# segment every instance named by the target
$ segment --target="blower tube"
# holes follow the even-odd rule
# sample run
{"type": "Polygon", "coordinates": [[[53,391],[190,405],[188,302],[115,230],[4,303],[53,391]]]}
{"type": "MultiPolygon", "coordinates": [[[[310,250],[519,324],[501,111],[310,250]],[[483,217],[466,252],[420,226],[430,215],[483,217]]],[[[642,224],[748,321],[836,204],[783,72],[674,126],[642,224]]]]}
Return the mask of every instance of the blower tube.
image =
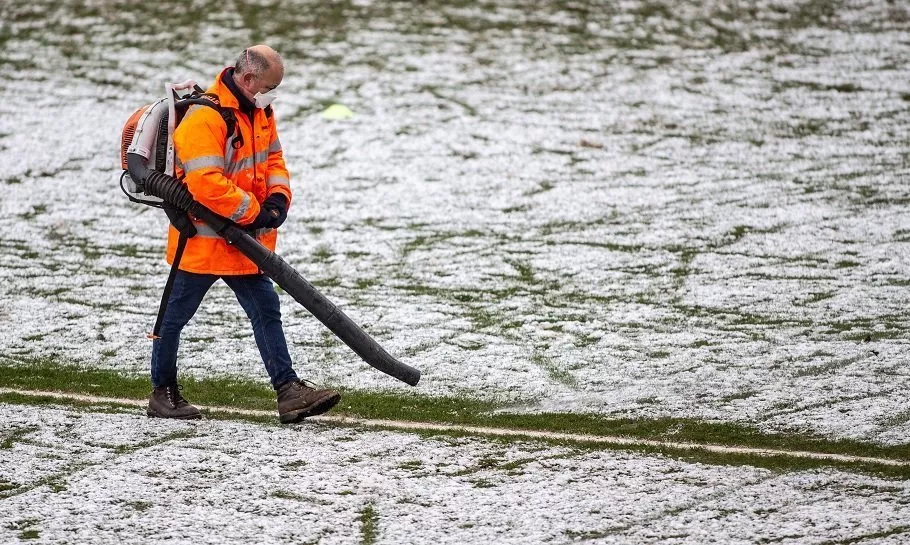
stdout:
{"type": "Polygon", "coordinates": [[[176,178],[148,168],[147,160],[139,154],[127,153],[129,175],[146,194],[158,197],[167,203],[204,221],[225,239],[258,266],[260,270],[274,281],[319,320],[368,364],[381,371],[412,386],[416,385],[420,378],[420,371],[401,362],[384,350],[375,340],[339,309],[282,258],[261,244],[241,228],[195,201],[186,186],[176,178]]]}

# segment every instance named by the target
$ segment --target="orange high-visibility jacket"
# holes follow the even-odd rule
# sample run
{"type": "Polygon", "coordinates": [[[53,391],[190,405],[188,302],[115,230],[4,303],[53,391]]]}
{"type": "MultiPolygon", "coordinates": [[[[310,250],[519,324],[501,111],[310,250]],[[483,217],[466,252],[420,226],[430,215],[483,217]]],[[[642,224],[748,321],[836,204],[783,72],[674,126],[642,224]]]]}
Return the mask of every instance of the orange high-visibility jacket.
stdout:
{"type": "MultiPolygon", "coordinates": [[[[224,120],[219,112],[210,107],[197,105],[191,107],[175,131],[174,141],[177,158],[177,176],[184,175],[184,181],[194,198],[212,211],[241,225],[249,224],[258,216],[262,202],[271,194],[282,193],[291,202],[289,178],[277,132],[274,114],[268,117],[264,109],[255,109],[252,122],[240,109],[238,100],[222,80],[226,68],[207,92],[217,94],[222,108],[233,108],[243,143],[241,149],[234,149],[224,120]]],[[[180,270],[195,273],[223,275],[258,274],[258,267],[205,224],[194,218],[197,235],[189,239],[179,265],[180,270]]],[[[257,240],[273,252],[276,244],[277,230],[257,230],[257,240]]],[[[180,232],[170,225],[168,236],[167,261],[172,264],[180,232]]]]}

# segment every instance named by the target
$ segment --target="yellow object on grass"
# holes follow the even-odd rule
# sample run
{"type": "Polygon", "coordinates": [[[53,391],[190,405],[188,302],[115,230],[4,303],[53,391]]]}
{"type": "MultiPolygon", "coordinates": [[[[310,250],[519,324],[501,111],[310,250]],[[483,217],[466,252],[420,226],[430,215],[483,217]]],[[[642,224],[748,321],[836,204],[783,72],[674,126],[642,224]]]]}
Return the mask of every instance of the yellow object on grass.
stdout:
{"type": "Polygon", "coordinates": [[[324,119],[333,120],[349,119],[353,116],[353,112],[347,107],[341,104],[333,104],[325,109],[321,114],[324,119]]]}

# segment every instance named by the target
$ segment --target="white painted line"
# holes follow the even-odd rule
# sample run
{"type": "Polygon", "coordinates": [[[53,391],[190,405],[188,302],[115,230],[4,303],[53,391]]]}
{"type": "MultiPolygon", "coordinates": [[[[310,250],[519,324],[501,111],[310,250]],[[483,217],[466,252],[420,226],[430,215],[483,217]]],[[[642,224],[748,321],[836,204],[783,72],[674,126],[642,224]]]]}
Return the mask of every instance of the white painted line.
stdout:
{"type": "MultiPolygon", "coordinates": [[[[779,456],[793,458],[854,463],[863,463],[902,467],[910,467],[910,461],[882,458],[802,451],[741,447],[683,442],[662,441],[616,436],[604,436],[529,430],[404,421],[359,418],[346,416],[317,416],[308,418],[307,421],[345,425],[350,425],[408,431],[460,432],[474,435],[515,437],[525,439],[557,440],[608,445],[668,448],[678,450],[699,450],[722,454],[741,454],[768,457],[779,456]]],[[[14,394],[36,397],[45,397],[91,403],[145,407],[148,401],[123,398],[102,397],[60,392],[24,390],[0,387],[0,394],[14,394]]],[[[196,405],[203,411],[258,417],[277,417],[277,411],[254,410],[229,407],[196,405]]]]}

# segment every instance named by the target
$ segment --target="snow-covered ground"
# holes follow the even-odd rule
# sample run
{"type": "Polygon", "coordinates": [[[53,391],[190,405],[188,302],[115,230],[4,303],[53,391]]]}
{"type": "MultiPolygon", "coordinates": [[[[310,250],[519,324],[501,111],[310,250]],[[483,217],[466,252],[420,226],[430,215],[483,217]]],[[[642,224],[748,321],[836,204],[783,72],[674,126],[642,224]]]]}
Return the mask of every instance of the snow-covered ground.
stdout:
{"type": "Polygon", "coordinates": [[[733,544],[748,543],[818,544],[827,543],[900,544],[910,537],[910,483],[829,470],[782,473],[747,467],[714,466],[623,452],[603,452],[526,442],[500,442],[474,438],[422,437],[406,433],[369,431],[311,424],[288,428],[219,421],[188,423],[151,420],[139,415],[0,405],[0,543],[295,543],[458,544],[599,543],[733,544]]]}
{"type": "MultiPolygon", "coordinates": [[[[910,15],[900,2],[546,2],[300,2],[212,5],[201,2],[130,4],[75,0],[5,0],[0,12],[0,324],[0,358],[39,357],[140,373],[147,368],[150,331],[167,270],[162,258],[164,218],[158,211],[129,204],[116,187],[119,131],[131,111],[163,94],[163,83],[192,77],[206,83],[246,45],[265,40],[284,54],[287,74],[275,107],[296,196],[278,251],[394,353],[424,372],[418,391],[511,400],[530,410],[594,411],[617,416],[689,416],[895,443],[906,442],[910,427],[908,352],[910,237],[908,159],[910,15]],[[337,101],[356,112],[351,121],[326,121],[318,112],[337,101]]],[[[182,370],[199,376],[229,373],[265,379],[247,322],[229,290],[222,285],[212,291],[182,339],[182,370]]],[[[404,388],[361,362],[289,298],[283,299],[286,330],[301,374],[321,382],[357,388],[404,388]]]]}

